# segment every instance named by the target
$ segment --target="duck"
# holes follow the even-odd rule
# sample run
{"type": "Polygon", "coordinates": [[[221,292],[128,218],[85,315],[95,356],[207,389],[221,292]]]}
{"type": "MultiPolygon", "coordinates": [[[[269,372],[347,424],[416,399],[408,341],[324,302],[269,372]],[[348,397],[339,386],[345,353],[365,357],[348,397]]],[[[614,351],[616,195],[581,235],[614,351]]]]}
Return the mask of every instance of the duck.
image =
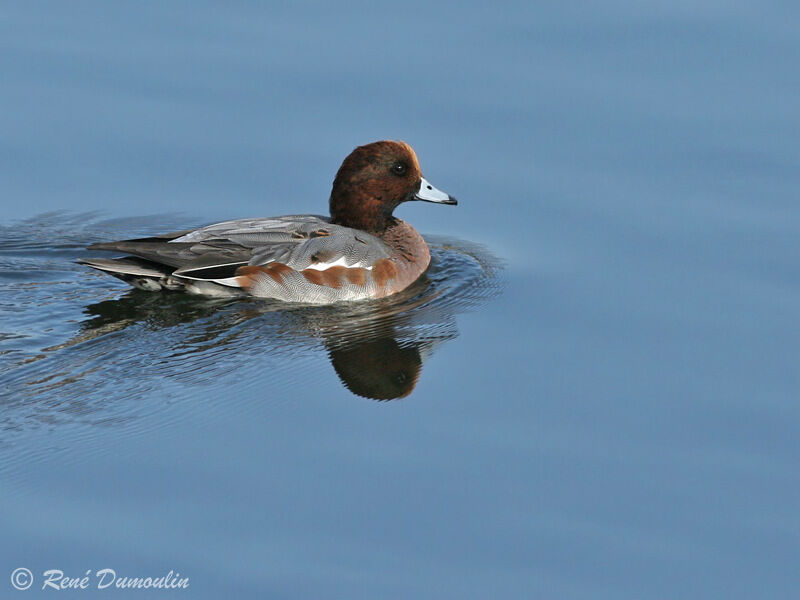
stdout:
{"type": "Polygon", "coordinates": [[[329,217],[307,214],[235,220],[149,237],[91,244],[89,250],[108,251],[125,255],[114,258],[83,258],[79,263],[116,277],[136,288],[153,292],[174,291],[207,296],[248,296],[301,304],[325,304],[383,298],[407,289],[425,273],[431,262],[430,249],[421,235],[409,224],[392,214],[403,202],[420,201],[449,205],[458,204],[454,197],[434,187],[422,174],[417,156],[411,146],[402,141],[383,140],[357,147],[345,158],[334,179],[329,200],[329,217]]]}

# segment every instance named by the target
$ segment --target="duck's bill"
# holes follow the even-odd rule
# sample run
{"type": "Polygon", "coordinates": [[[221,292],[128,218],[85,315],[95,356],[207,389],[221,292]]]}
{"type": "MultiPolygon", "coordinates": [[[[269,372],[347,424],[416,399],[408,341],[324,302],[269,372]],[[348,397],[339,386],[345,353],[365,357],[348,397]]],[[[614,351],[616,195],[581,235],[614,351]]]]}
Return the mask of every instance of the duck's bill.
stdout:
{"type": "Polygon", "coordinates": [[[413,198],[416,200],[453,205],[457,205],[457,200],[448,194],[439,190],[430,184],[425,178],[421,178],[420,188],[413,198]]]}

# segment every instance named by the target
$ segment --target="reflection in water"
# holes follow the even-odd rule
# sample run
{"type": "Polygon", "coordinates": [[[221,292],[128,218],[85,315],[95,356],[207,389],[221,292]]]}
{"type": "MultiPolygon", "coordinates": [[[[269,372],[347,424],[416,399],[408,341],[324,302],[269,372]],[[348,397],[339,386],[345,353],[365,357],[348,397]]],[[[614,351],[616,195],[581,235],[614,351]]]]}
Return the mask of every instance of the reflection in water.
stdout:
{"type": "Polygon", "coordinates": [[[370,302],[318,307],[291,305],[265,300],[217,300],[177,294],[156,294],[135,290],[125,291],[114,282],[81,270],[72,260],[84,256],[84,240],[97,239],[102,224],[71,232],[69,222],[59,217],[57,235],[45,220],[32,221],[29,232],[14,228],[14,240],[0,228],[0,282],[3,318],[0,334],[0,367],[3,379],[4,428],[68,421],[107,424],[128,420],[147,410],[141,398],[169,400],[173,382],[198,386],[198,395],[230,396],[258,385],[277,395],[307,377],[306,366],[324,351],[344,387],[360,397],[387,400],[409,396],[422,376],[425,362],[440,344],[458,336],[455,315],[482,304],[499,292],[498,261],[483,249],[458,240],[429,239],[434,260],[428,273],[409,289],[390,298],[370,302]],[[19,277],[23,261],[25,278],[19,277]]]}
{"type": "Polygon", "coordinates": [[[349,390],[358,395],[373,399],[386,400],[404,397],[412,392],[421,372],[422,362],[420,347],[416,346],[402,347],[395,338],[386,337],[343,348],[329,348],[329,355],[333,366],[342,381],[349,390]]]}
{"type": "MultiPolygon", "coordinates": [[[[288,318],[279,328],[284,350],[291,344],[313,348],[319,340],[326,350],[335,371],[345,386],[356,395],[379,400],[389,400],[407,396],[412,392],[421,372],[423,362],[437,343],[458,336],[452,312],[437,310],[428,311],[424,308],[436,299],[430,280],[422,279],[403,299],[361,307],[333,307],[322,313],[318,307],[300,307],[256,300],[217,301],[177,294],[156,294],[131,290],[118,299],[104,301],[86,306],[86,312],[93,317],[82,324],[81,331],[67,342],[45,349],[49,351],[64,349],[139,324],[146,324],[148,329],[166,329],[203,321],[202,332],[194,326],[195,341],[202,338],[206,343],[191,350],[189,354],[227,346],[226,352],[237,352],[237,346],[253,339],[248,335],[221,335],[225,330],[253,320],[254,329],[247,329],[251,334],[259,331],[259,319],[284,313],[288,318]]],[[[263,334],[277,333],[266,326],[263,334]]]]}

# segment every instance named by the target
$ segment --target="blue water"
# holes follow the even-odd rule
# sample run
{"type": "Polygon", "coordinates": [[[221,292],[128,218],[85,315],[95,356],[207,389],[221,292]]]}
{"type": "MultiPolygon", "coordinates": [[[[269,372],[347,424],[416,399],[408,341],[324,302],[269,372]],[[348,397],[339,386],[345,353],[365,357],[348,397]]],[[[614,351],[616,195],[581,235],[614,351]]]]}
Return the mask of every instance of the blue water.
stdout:
{"type": "Polygon", "coordinates": [[[59,569],[72,578],[111,567],[122,577],[162,577],[171,570],[190,580],[187,590],[70,590],[66,597],[305,598],[792,598],[800,585],[800,406],[800,266],[800,11],[794,3],[582,4],[330,3],[8,3],[0,8],[0,582],[0,597],[40,597],[44,570],[59,569]],[[373,305],[292,310],[266,303],[147,295],[76,264],[90,242],[153,233],[232,218],[325,211],[333,174],[352,147],[385,137],[413,144],[429,181],[460,199],[457,208],[409,203],[396,211],[429,238],[435,259],[427,278],[401,297],[373,305]],[[17,593],[9,578],[19,566],[32,570],[32,589],[17,593]]]}

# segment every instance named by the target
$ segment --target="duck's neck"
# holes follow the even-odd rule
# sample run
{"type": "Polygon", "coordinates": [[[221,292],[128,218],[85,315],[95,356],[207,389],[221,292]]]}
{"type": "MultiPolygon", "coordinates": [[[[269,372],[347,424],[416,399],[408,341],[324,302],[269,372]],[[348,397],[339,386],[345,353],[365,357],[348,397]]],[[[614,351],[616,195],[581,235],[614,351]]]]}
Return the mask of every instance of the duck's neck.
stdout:
{"type": "Polygon", "coordinates": [[[338,225],[361,230],[380,236],[389,228],[399,221],[391,215],[397,204],[386,202],[384,198],[375,196],[360,190],[351,188],[333,190],[330,199],[330,208],[331,222],[338,225]]]}

